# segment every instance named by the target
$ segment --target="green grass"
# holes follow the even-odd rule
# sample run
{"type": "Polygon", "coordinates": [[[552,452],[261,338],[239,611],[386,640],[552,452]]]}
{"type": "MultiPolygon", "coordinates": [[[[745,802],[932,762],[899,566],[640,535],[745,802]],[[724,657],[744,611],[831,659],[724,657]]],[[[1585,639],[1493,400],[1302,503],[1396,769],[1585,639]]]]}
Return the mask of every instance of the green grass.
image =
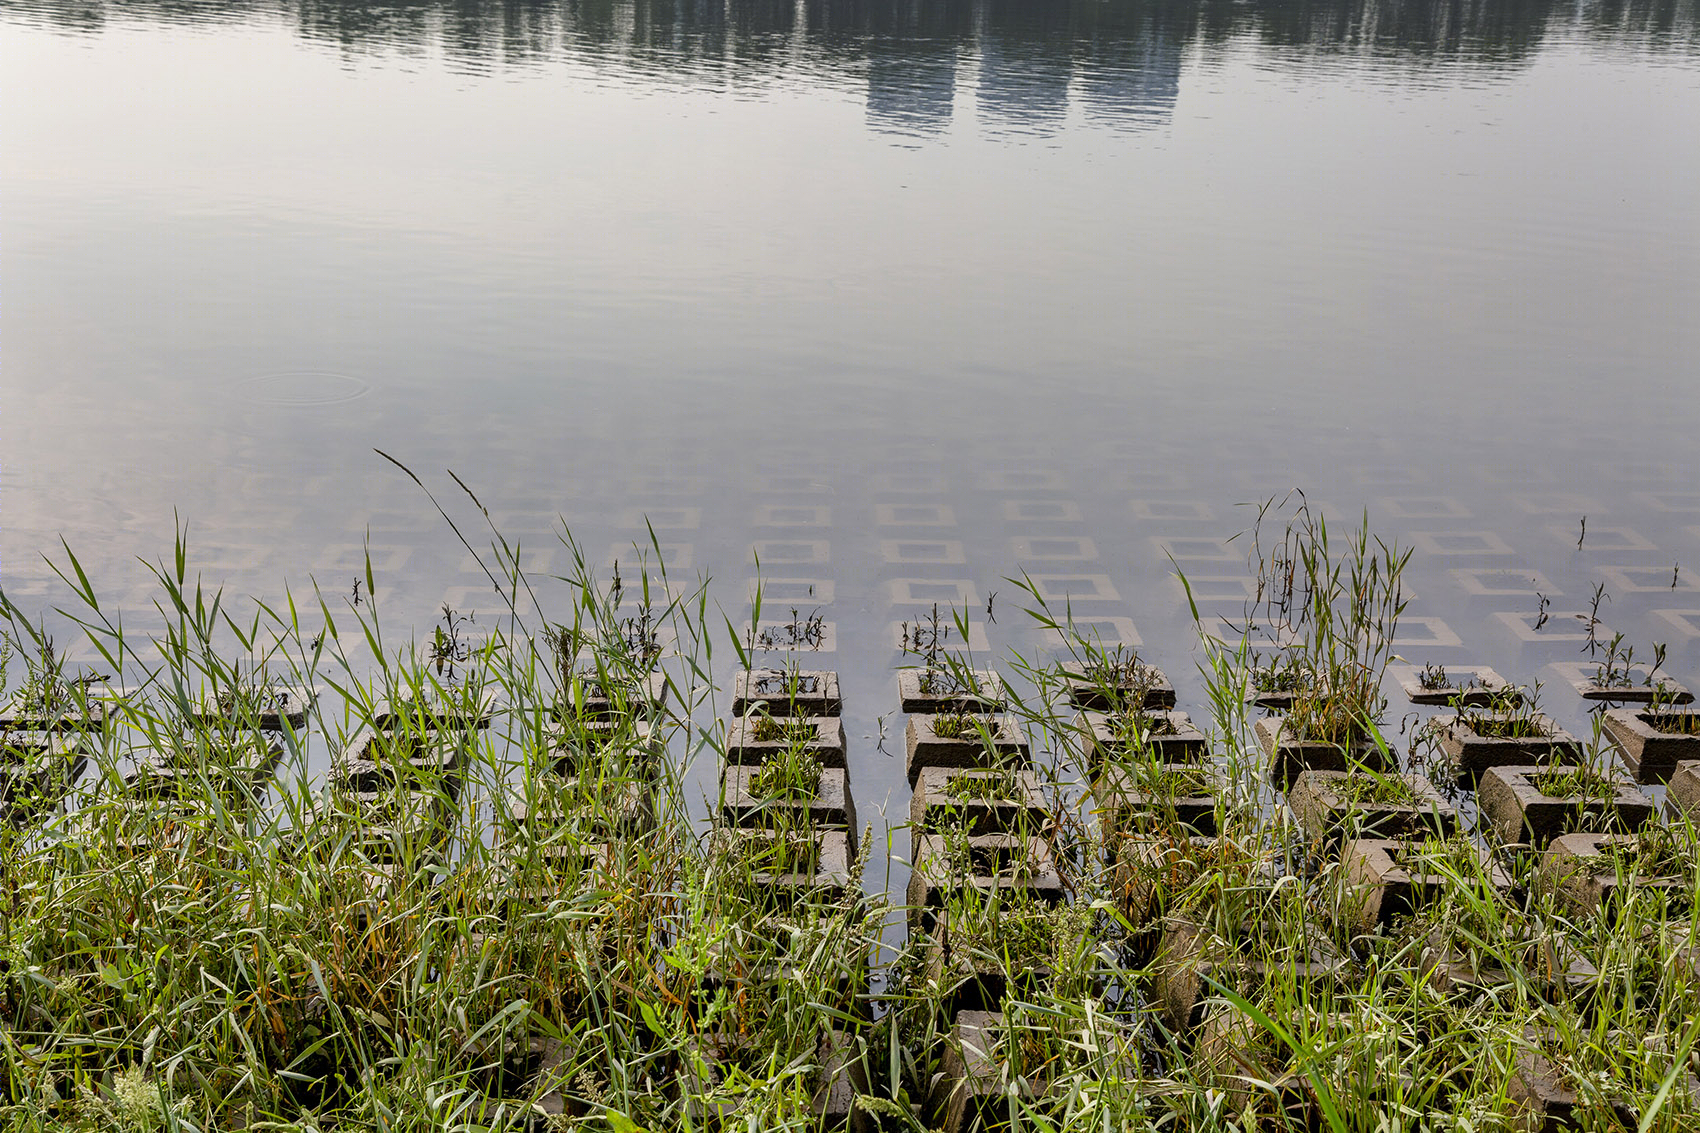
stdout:
{"type": "MultiPolygon", "coordinates": [[[[820,867],[817,833],[803,824],[735,835],[709,827],[683,783],[693,761],[722,759],[715,653],[748,664],[735,631],[716,631],[705,586],[647,604],[629,562],[624,592],[611,596],[578,557],[565,580],[528,580],[496,532],[482,555],[509,608],[478,646],[458,651],[452,618],[427,652],[390,637],[375,607],[293,596],[242,611],[189,576],[182,541],[157,569],[162,628],[143,635],[102,604],[74,558],[61,562],[80,634],[110,679],[85,686],[11,606],[12,691],[87,725],[88,771],[63,803],[45,793],[0,827],[0,1130],[520,1130],[541,1097],[566,1105],[557,1127],[627,1131],[720,1128],[811,1130],[823,1035],[846,1040],[868,1110],[888,1129],[930,1128],[953,1021],[941,1008],[961,977],[933,978],[934,949],[1014,979],[992,1070],[1010,1127],[1037,1131],[1302,1129],[1471,1132],[1513,1128],[1513,1075],[1537,1051],[1579,1098],[1579,1128],[1672,1132],[1696,1127],[1695,1103],[1678,1074],[1695,1045],[1700,983],[1678,949],[1695,924],[1641,893],[1591,918],[1569,913],[1533,881],[1531,859],[1501,854],[1507,889],[1467,843],[1420,851],[1440,895],[1369,934],[1341,923],[1356,882],[1278,818],[1247,716],[1255,665],[1249,648],[1205,644],[1203,672],[1221,837],[1200,842],[1158,830],[1107,842],[1083,789],[1066,680],[1097,649],[1028,588],[1035,626],[1062,631],[1070,657],[1010,655],[1010,709],[1032,742],[1045,810],[1024,832],[1045,841],[1067,900],[1051,907],[1023,888],[1032,863],[976,852],[947,828],[948,868],[998,871],[999,887],[947,887],[930,935],[906,936],[884,890],[910,851],[901,826],[884,845],[864,835],[846,896],[779,896],[769,877],[820,867]],[[361,796],[308,776],[309,757],[361,733],[385,703],[410,705],[391,752],[450,749],[461,757],[361,796]],[[323,690],[302,728],[285,727],[274,778],[233,784],[217,772],[257,743],[253,689],[270,682],[323,690]],[[123,781],[131,757],[162,754],[186,773],[174,798],[148,796],[123,781]],[[1178,977],[1195,989],[1201,1019],[1175,1018],[1164,995],[1178,977]],[[1321,958],[1335,975],[1300,979],[1298,964],[1321,958]],[[457,657],[455,680],[437,666],[440,643],[457,657]],[[199,709],[223,702],[234,716],[209,721],[199,709]],[[480,728],[487,692],[500,706],[480,728]]],[[[1346,565],[1295,542],[1289,562],[1311,562],[1324,594],[1305,596],[1297,651],[1316,672],[1347,675],[1384,657],[1400,558],[1364,535],[1348,539],[1346,565]]],[[[1693,830],[1679,825],[1622,868],[1696,880],[1693,830]]],[[[759,771],[785,792],[819,771],[789,754],[759,771]]],[[[51,771],[71,750],[12,733],[3,742],[51,771]]],[[[943,650],[929,659],[947,672],[974,659],[943,650]]],[[[1351,703],[1372,719],[1367,679],[1351,703]]]]}

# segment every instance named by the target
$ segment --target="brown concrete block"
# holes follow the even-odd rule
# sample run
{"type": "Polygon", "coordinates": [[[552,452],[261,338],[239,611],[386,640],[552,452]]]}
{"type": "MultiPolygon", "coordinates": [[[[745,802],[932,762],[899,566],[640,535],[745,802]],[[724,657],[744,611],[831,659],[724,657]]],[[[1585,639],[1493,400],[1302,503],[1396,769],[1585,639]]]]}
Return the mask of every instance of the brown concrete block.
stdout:
{"type": "Polygon", "coordinates": [[[1007,833],[1029,835],[1041,833],[1050,819],[1035,772],[1024,770],[961,769],[942,767],[923,768],[912,792],[910,807],[911,857],[918,856],[921,837],[947,829],[963,830],[972,835],[1007,833]]]}
{"type": "Polygon", "coordinates": [[[1092,711],[1080,712],[1075,719],[1075,731],[1084,766],[1094,778],[1104,767],[1136,760],[1157,760],[1170,763],[1195,763],[1207,757],[1208,747],[1205,737],[1191,722],[1187,713],[1170,710],[1152,710],[1131,715],[1115,715],[1092,711]]]}
{"type": "Polygon", "coordinates": [[[1683,761],[1667,782],[1666,809],[1667,815],[1674,821],[1688,820],[1700,825],[1700,761],[1683,761]]]}
{"type": "Polygon", "coordinates": [[[1029,746],[1014,717],[945,713],[941,714],[914,714],[909,717],[906,733],[908,777],[912,786],[918,782],[920,771],[926,767],[974,768],[1012,765],[1025,768],[1029,762],[1029,746]]]}
{"type": "Polygon", "coordinates": [[[1431,725],[1441,748],[1457,768],[1461,778],[1474,782],[1489,768],[1539,765],[1580,761],[1585,756],[1583,745],[1544,714],[1536,713],[1531,716],[1516,716],[1506,713],[1471,713],[1437,716],[1431,725]],[[1532,733],[1527,735],[1507,734],[1526,729],[1532,733]]]}
{"type": "Polygon", "coordinates": [[[1114,854],[1119,844],[1143,833],[1177,826],[1205,836],[1217,833],[1217,795],[1225,788],[1220,773],[1214,768],[1187,763],[1157,762],[1131,766],[1108,765],[1090,786],[1091,810],[1097,819],[1107,853],[1114,854]]]}
{"type": "Polygon", "coordinates": [[[757,901],[784,908],[807,901],[834,902],[849,896],[851,854],[846,830],[778,831],[764,829],[720,828],[709,833],[710,854],[728,853],[735,861],[734,869],[748,869],[748,876],[735,879],[747,884],[757,901]]]}
{"type": "Polygon", "coordinates": [[[1254,723],[1254,733],[1270,759],[1269,780],[1285,790],[1301,771],[1314,769],[1344,771],[1365,767],[1378,771],[1395,770],[1391,748],[1384,755],[1382,749],[1366,736],[1345,744],[1317,741],[1292,736],[1288,732],[1282,715],[1257,719],[1254,723]]]}
{"type": "Polygon", "coordinates": [[[1452,881],[1427,860],[1430,854],[1452,851],[1470,853],[1496,890],[1505,891],[1511,887],[1511,878],[1479,847],[1470,842],[1450,843],[1443,851],[1439,843],[1420,840],[1360,838],[1345,843],[1341,858],[1347,892],[1342,911],[1346,922],[1354,931],[1371,932],[1379,925],[1386,925],[1398,916],[1407,915],[1445,896],[1452,881]]]}
{"type": "Polygon", "coordinates": [[[1078,708],[1104,713],[1120,713],[1174,708],[1177,701],[1175,688],[1158,667],[1136,663],[1132,666],[1114,666],[1112,671],[1082,672],[1065,672],[1064,677],[1069,703],[1078,708]]]}
{"type": "Polygon", "coordinates": [[[946,669],[913,668],[900,670],[897,677],[901,711],[908,713],[925,713],[929,714],[966,712],[993,713],[1002,711],[1006,703],[1006,694],[1002,679],[990,670],[968,670],[959,681],[956,674],[946,669]]]}
{"type": "Polygon", "coordinates": [[[826,767],[843,768],[847,766],[845,737],[842,721],[837,717],[775,717],[753,715],[731,719],[728,724],[726,747],[727,764],[759,765],[799,744],[826,767]]]}
{"type": "Polygon", "coordinates": [[[1044,1095],[1048,1087],[1041,1076],[1019,1074],[1020,1068],[1010,1067],[1005,1041],[1007,1030],[1004,1016],[999,1012],[967,1011],[960,1012],[948,1041],[931,1104],[935,1120],[944,1133],[962,1133],[999,1128],[1008,1123],[1010,1085],[1029,1102],[1044,1095]]]}
{"type": "Polygon", "coordinates": [[[1493,669],[1485,666],[1461,665],[1446,665],[1444,669],[1447,680],[1443,685],[1425,682],[1425,669],[1414,665],[1389,665],[1388,672],[1399,684],[1410,702],[1415,705],[1445,707],[1487,707],[1497,699],[1516,698],[1519,703],[1522,695],[1493,669]]]}
{"type": "Polygon", "coordinates": [[[1542,854],[1537,883],[1556,894],[1573,912],[1587,916],[1602,907],[1612,908],[1630,892],[1657,891],[1670,911],[1683,912],[1692,899],[1692,886],[1680,871],[1661,875],[1643,875],[1634,870],[1643,841],[1640,835],[1626,833],[1578,832],[1555,837],[1542,854]]]}
{"type": "Polygon", "coordinates": [[[1496,835],[1506,843],[1528,842],[1541,847],[1560,834],[1582,829],[1635,830],[1654,817],[1651,800],[1630,784],[1613,775],[1608,793],[1596,795],[1569,794],[1558,796],[1546,794],[1539,784],[1540,777],[1579,770],[1568,766],[1492,766],[1483,774],[1478,789],[1478,803],[1496,835]]]}
{"type": "Polygon", "coordinates": [[[1319,984],[1338,982],[1346,968],[1346,961],[1338,954],[1327,934],[1317,928],[1301,945],[1264,948],[1250,935],[1228,941],[1189,917],[1171,917],[1166,920],[1153,969],[1154,990],[1169,1029],[1185,1037],[1203,1021],[1207,1002],[1214,993],[1209,982],[1212,978],[1250,997],[1271,973],[1319,984]]]}
{"type": "Polygon", "coordinates": [[[1683,761],[1700,760],[1700,708],[1663,708],[1656,712],[1643,709],[1614,708],[1606,710],[1602,719],[1602,729],[1618,747],[1624,762],[1640,784],[1667,782],[1683,761]]]}
{"type": "Polygon", "coordinates": [[[735,679],[732,708],[732,715],[740,718],[758,711],[774,717],[836,717],[842,714],[842,700],[837,672],[828,670],[803,670],[791,671],[781,668],[740,669],[735,679]]]}
{"type": "Polygon", "coordinates": [[[843,828],[852,835],[852,853],[856,826],[856,814],[847,772],[844,768],[822,767],[811,792],[791,796],[759,795],[754,788],[763,769],[759,766],[727,765],[722,772],[722,815],[728,824],[743,827],[775,826],[787,829],[814,827],[843,828]]]}
{"type": "Polygon", "coordinates": [[[1457,829],[1457,812],[1422,774],[1373,776],[1368,771],[1315,770],[1300,771],[1286,791],[1286,801],[1310,839],[1331,843],[1355,834],[1369,837],[1406,838],[1449,835],[1457,829]]]}
{"type": "Polygon", "coordinates": [[[966,839],[967,861],[952,863],[946,835],[924,834],[915,853],[907,893],[911,933],[930,930],[947,895],[951,890],[970,889],[986,895],[997,891],[1027,897],[1046,904],[1060,904],[1066,895],[1048,843],[1041,837],[995,834],[971,836],[966,839]]]}

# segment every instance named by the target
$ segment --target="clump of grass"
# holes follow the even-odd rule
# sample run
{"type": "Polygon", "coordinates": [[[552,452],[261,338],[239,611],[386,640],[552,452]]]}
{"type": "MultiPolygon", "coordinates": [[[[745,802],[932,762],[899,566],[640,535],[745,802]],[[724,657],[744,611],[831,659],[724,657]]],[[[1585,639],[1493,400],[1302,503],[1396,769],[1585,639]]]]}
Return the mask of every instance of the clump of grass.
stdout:
{"type": "Polygon", "coordinates": [[[961,712],[940,713],[934,717],[932,725],[935,734],[944,739],[963,739],[979,736],[983,729],[996,732],[996,720],[975,713],[961,712]]]}
{"type": "Polygon", "coordinates": [[[1343,801],[1351,805],[1407,805],[1415,802],[1416,797],[1409,784],[1398,775],[1381,775],[1366,770],[1338,782],[1335,791],[1343,801]]]}
{"type": "Polygon", "coordinates": [[[989,773],[951,775],[946,782],[946,789],[953,798],[965,801],[994,802],[1012,800],[1020,794],[1020,785],[1015,768],[1000,766],[989,773]]]}
{"type": "Polygon", "coordinates": [[[1586,767],[1561,767],[1539,771],[1529,780],[1544,796],[1555,798],[1611,799],[1617,791],[1617,784],[1611,775],[1586,767]]]}
{"type": "Polygon", "coordinates": [[[1643,714],[1643,718],[1655,730],[1670,734],[1691,735],[1700,735],[1700,713],[1654,713],[1643,714]]]}
{"type": "Polygon", "coordinates": [[[1435,691],[1451,687],[1451,680],[1444,666],[1436,663],[1427,663],[1418,675],[1418,682],[1420,687],[1426,690],[1435,691]]]}
{"type": "Polygon", "coordinates": [[[754,717],[751,732],[752,738],[759,742],[779,742],[789,744],[811,744],[818,738],[818,729],[813,722],[805,718],[776,717],[761,714],[754,717]]]}
{"type": "Polygon", "coordinates": [[[1312,675],[1299,658],[1292,656],[1283,656],[1276,660],[1265,662],[1255,658],[1248,667],[1250,687],[1259,694],[1294,693],[1312,680],[1312,675]]]}
{"type": "Polygon", "coordinates": [[[750,780],[750,789],[758,797],[766,799],[801,799],[812,798],[817,794],[824,765],[804,746],[791,746],[765,760],[750,780]]]}
{"type": "Polygon", "coordinates": [[[1209,775],[1205,768],[1141,762],[1133,765],[1130,783],[1136,789],[1164,798],[1187,798],[1200,797],[1212,793],[1209,775]]]}
{"type": "Polygon", "coordinates": [[[1172,719],[1166,715],[1135,712],[1117,715],[1110,722],[1110,730],[1113,743],[1135,749],[1144,749],[1153,737],[1175,735],[1178,731],[1172,719]]]}

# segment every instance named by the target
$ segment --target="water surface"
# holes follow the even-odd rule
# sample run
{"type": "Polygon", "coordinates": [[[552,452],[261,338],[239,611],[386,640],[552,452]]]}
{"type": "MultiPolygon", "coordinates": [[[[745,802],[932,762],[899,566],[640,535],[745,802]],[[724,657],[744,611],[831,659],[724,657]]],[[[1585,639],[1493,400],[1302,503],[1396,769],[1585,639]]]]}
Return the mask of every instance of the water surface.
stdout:
{"type": "Polygon", "coordinates": [[[483,522],[442,470],[459,473],[540,576],[568,569],[557,517],[605,571],[654,523],[677,574],[703,576],[736,622],[760,555],[771,598],[826,618],[832,648],[809,662],[844,673],[853,785],[865,816],[907,797],[901,774],[870,738],[895,724],[898,627],[943,598],[971,611],[982,651],[1049,647],[1018,615],[1007,576],[1025,570],[1101,635],[1143,645],[1201,714],[1197,653],[1174,565],[1193,577],[1206,613],[1236,611],[1244,597],[1243,503],[1302,485],[1320,507],[1416,546],[1402,654],[1548,681],[1547,706],[1575,729],[1586,719],[1551,665],[1582,662],[1572,616],[1605,581],[1604,621],[1641,646],[1668,642],[1676,678],[1700,683],[1700,494],[1695,384],[1700,328],[1700,41],[1693,4],[1029,3],[123,3],[0,2],[1,568],[7,595],[43,610],[67,595],[44,561],[64,534],[111,602],[145,628],[153,590],[138,560],[169,555],[175,516],[189,524],[193,564],[232,593],[274,600],[315,580],[338,601],[371,556],[391,629],[428,628],[442,605],[491,615],[489,584],[416,486],[373,449],[413,466],[463,523],[483,522]],[[1533,632],[1540,594],[1554,618],[1533,632]]]}

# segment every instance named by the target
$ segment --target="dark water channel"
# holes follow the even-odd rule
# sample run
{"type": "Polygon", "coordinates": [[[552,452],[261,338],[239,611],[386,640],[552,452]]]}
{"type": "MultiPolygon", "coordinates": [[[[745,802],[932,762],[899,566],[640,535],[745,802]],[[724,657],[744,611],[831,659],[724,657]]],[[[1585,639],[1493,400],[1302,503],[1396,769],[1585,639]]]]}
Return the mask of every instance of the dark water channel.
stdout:
{"type": "Polygon", "coordinates": [[[428,632],[442,606],[491,616],[490,586],[423,495],[377,448],[415,468],[464,523],[478,518],[443,469],[471,485],[538,579],[569,568],[557,518],[604,571],[654,528],[676,577],[706,576],[730,619],[743,619],[759,554],[769,610],[822,618],[816,666],[842,673],[852,784],[862,816],[902,821],[907,791],[899,761],[874,747],[881,716],[897,753],[899,629],[942,601],[970,611],[977,654],[1052,647],[1020,614],[1007,576],[1023,571],[1104,640],[1136,644],[1176,680],[1182,708],[1204,715],[1194,635],[1173,563],[1188,572],[1205,611],[1237,612],[1247,595],[1242,504],[1299,486],[1327,514],[1415,547],[1400,653],[1414,663],[1489,664],[1513,680],[1546,682],[1545,707],[1575,732],[1587,721],[1560,668],[1584,661],[1575,615],[1603,581],[1602,621],[1646,653],[1666,642],[1672,676],[1700,688],[1700,32],[1693,3],[1167,3],[201,3],[0,1],[0,571],[9,597],[44,610],[67,595],[43,560],[64,535],[128,626],[145,631],[154,591],[136,559],[168,556],[180,514],[197,570],[240,596],[348,592],[369,547],[387,626],[428,632]]]}

